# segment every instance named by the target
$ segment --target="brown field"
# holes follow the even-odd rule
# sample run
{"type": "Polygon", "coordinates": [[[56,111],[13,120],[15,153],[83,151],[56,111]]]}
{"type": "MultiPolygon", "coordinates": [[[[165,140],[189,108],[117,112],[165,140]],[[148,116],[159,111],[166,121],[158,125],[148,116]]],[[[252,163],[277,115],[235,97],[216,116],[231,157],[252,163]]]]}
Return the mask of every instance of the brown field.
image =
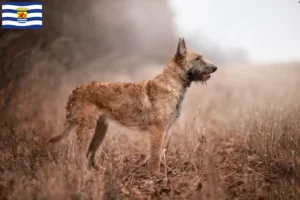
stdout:
{"type": "MultiPolygon", "coordinates": [[[[165,153],[161,171],[163,175],[161,179],[154,179],[148,176],[148,169],[141,164],[146,155],[148,139],[145,134],[126,129],[114,124],[109,128],[107,137],[99,152],[98,161],[102,167],[99,172],[87,169],[86,164],[77,151],[75,143],[75,136],[55,146],[45,144],[48,139],[57,133],[32,132],[31,128],[19,130],[17,124],[9,123],[3,133],[3,139],[0,143],[0,200],[9,199],[41,199],[45,200],[74,199],[216,199],[300,199],[300,96],[299,92],[300,84],[300,64],[280,64],[265,66],[242,66],[226,67],[220,66],[217,72],[213,74],[207,85],[193,83],[187,94],[183,107],[181,116],[173,128],[171,142],[168,149],[165,153]]],[[[137,72],[130,76],[124,74],[107,76],[105,80],[139,80],[152,78],[161,69],[152,69],[148,68],[137,72]]],[[[63,112],[67,95],[72,91],[70,87],[59,102],[58,106],[63,112]]],[[[58,130],[61,123],[57,123],[58,130]]]]}

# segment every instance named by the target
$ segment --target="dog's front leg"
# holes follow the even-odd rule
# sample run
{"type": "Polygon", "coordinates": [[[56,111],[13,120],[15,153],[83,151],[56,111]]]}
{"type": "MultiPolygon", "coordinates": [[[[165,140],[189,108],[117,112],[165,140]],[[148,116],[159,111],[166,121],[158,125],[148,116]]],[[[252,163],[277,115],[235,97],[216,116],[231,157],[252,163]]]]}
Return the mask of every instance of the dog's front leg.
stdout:
{"type": "MultiPolygon", "coordinates": [[[[161,148],[163,152],[167,152],[167,150],[169,146],[171,139],[171,135],[170,131],[165,131],[163,132],[164,134],[164,140],[162,142],[162,146],[161,148]]],[[[146,157],[142,162],[142,165],[148,165],[147,162],[148,164],[150,159],[151,155],[150,157],[150,153],[149,151],[146,157]]],[[[160,158],[161,165],[165,163],[163,161],[162,158],[164,153],[161,153],[160,158]]]]}
{"type": "Polygon", "coordinates": [[[149,132],[150,132],[150,160],[149,165],[152,173],[156,175],[160,173],[160,164],[161,152],[163,137],[164,130],[161,128],[154,127],[156,128],[152,128],[149,132]]]}

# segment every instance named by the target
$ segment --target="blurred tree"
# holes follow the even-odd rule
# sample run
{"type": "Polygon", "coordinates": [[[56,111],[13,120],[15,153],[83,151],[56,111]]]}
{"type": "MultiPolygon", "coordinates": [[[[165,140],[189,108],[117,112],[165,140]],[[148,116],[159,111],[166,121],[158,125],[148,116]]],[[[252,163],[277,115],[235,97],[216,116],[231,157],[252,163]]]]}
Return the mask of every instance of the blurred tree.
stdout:
{"type": "MultiPolygon", "coordinates": [[[[53,101],[58,98],[57,88],[62,84],[61,78],[75,69],[85,70],[86,65],[97,58],[106,56],[117,51],[123,57],[129,56],[134,58],[130,61],[136,64],[144,62],[166,62],[176,46],[176,41],[173,29],[172,14],[167,0],[140,1],[136,0],[113,1],[105,0],[67,0],[63,1],[55,0],[41,0],[43,4],[43,28],[39,30],[0,30],[0,37],[0,110],[0,121],[8,116],[13,119],[20,120],[31,118],[38,119],[41,113],[53,111],[53,101]],[[49,108],[43,110],[43,106],[49,108]]],[[[112,60],[104,65],[99,64],[99,71],[113,70],[108,66],[112,60]]]]}

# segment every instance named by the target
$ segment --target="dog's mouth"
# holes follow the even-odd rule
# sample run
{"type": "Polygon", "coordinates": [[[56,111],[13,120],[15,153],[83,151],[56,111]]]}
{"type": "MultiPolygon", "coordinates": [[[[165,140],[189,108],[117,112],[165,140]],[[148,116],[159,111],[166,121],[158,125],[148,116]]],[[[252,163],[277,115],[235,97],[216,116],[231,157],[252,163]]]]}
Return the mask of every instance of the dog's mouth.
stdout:
{"type": "Polygon", "coordinates": [[[206,81],[206,80],[210,79],[211,75],[210,77],[210,73],[200,73],[201,79],[202,81],[206,81]]]}
{"type": "Polygon", "coordinates": [[[188,74],[189,75],[189,79],[192,81],[196,81],[205,82],[211,78],[211,75],[212,71],[211,73],[206,71],[207,72],[205,72],[198,70],[190,70],[188,74]]]}

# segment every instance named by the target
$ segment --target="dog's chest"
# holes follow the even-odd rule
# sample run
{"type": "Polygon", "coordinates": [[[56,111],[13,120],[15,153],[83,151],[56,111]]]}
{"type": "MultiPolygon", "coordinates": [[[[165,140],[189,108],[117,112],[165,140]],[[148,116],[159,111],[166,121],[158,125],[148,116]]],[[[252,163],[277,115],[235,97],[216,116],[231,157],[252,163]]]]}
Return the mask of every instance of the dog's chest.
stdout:
{"type": "Polygon", "coordinates": [[[176,101],[174,101],[174,105],[172,109],[172,113],[171,111],[169,119],[169,124],[170,126],[177,120],[181,113],[182,105],[184,99],[185,93],[187,91],[183,91],[176,99],[176,101]]]}

